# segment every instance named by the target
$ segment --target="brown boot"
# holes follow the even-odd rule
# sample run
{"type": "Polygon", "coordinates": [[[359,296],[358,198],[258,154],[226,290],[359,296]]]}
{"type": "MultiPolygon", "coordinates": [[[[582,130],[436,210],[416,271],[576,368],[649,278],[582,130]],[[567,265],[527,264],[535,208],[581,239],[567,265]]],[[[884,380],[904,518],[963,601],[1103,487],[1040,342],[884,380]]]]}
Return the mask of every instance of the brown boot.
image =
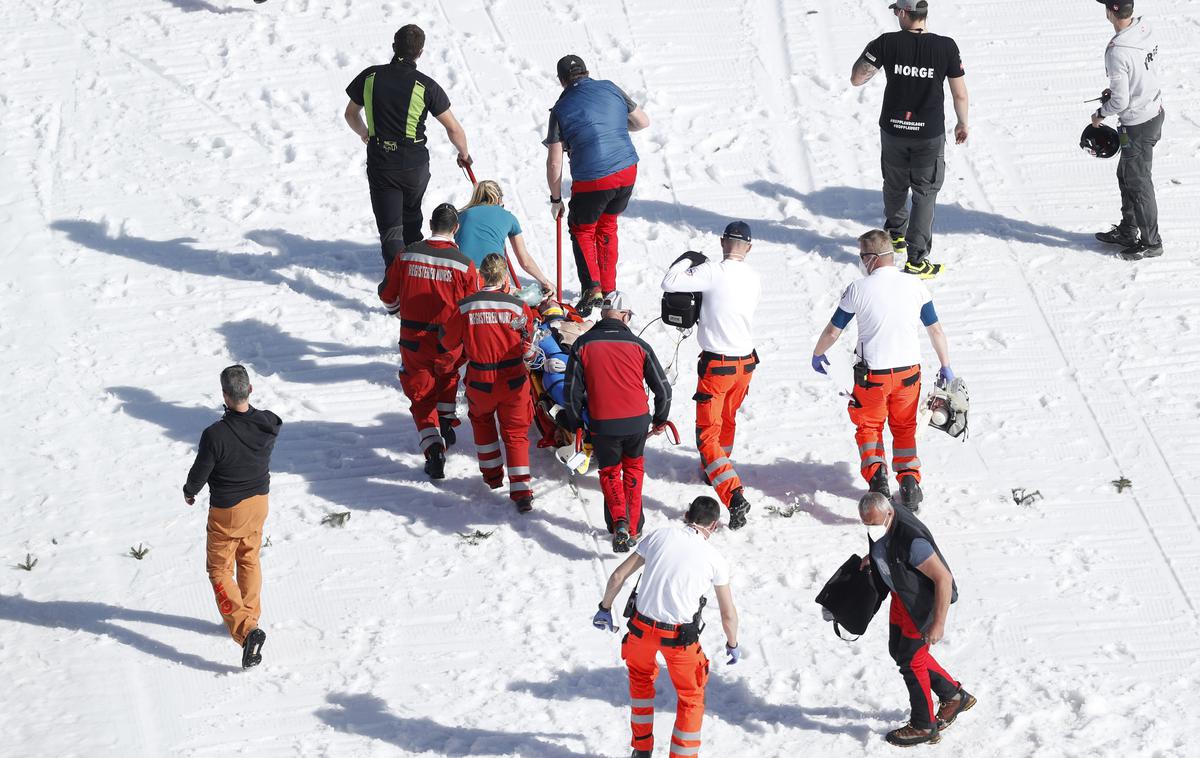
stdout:
{"type": "Polygon", "coordinates": [[[935,744],[941,740],[937,728],[921,729],[915,727],[910,724],[891,731],[886,736],[886,741],[893,745],[906,747],[921,744],[935,744]]]}
{"type": "Polygon", "coordinates": [[[959,692],[951,699],[941,701],[936,717],[939,729],[944,729],[954,722],[959,714],[973,707],[977,701],[975,697],[960,687],[959,692]]]}

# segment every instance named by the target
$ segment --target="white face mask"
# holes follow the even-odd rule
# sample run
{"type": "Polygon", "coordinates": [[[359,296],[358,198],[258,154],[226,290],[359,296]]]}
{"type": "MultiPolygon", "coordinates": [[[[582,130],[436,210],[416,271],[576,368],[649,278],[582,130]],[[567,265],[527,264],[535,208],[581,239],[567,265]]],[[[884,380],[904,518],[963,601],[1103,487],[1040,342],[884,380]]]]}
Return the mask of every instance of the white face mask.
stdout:
{"type": "Polygon", "coordinates": [[[874,542],[878,542],[886,536],[888,529],[888,524],[885,522],[884,524],[870,525],[866,525],[868,536],[874,542]]]}

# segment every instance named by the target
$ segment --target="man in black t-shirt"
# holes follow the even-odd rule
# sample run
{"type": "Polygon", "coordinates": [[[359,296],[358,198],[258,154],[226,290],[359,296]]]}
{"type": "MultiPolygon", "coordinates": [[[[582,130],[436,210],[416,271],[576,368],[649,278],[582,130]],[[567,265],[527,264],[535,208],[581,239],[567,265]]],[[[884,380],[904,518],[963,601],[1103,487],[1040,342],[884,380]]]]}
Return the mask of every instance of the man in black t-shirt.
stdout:
{"type": "Polygon", "coordinates": [[[409,24],[396,31],[393,44],[394,57],[389,64],[373,66],[361,72],[346,89],[350,100],[343,115],[350,127],[367,146],[367,172],[373,211],[377,222],[385,270],[405,246],[423,238],[421,204],[430,176],[425,126],[427,115],[432,114],[444,127],[448,137],[459,153],[457,162],[460,167],[471,164],[465,132],[450,110],[450,102],[445,92],[433,79],[416,69],[416,61],[423,51],[425,36],[419,26],[409,24]],[[366,124],[360,115],[366,110],[366,124]]]}
{"type": "Polygon", "coordinates": [[[953,39],[929,33],[925,29],[928,12],[928,0],[895,0],[891,6],[902,31],[883,34],[870,43],[855,64],[850,81],[855,87],[865,84],[883,67],[887,80],[880,120],[885,227],[890,234],[896,252],[908,256],[903,271],[929,279],[941,272],[942,265],[929,262],[936,199],[945,177],[945,125],[943,81],[948,78],[957,119],[954,132],[957,145],[968,140],[968,98],[958,46],[953,39]],[[911,214],[907,205],[910,189],[912,194],[911,214]]]}

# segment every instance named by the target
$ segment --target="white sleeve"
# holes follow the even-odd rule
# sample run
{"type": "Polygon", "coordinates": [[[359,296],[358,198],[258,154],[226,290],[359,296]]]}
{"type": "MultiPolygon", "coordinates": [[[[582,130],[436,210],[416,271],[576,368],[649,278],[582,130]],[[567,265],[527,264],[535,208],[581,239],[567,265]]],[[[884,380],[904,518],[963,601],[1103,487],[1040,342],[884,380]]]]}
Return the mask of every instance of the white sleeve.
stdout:
{"type": "Polygon", "coordinates": [[[838,308],[847,313],[854,314],[857,312],[857,307],[853,284],[845,289],[839,302],[838,308]]]}
{"type": "Polygon", "coordinates": [[[662,291],[671,292],[704,292],[711,288],[719,275],[713,263],[709,261],[697,266],[691,267],[691,261],[685,259],[676,263],[669,269],[661,284],[662,291]]]}
{"type": "Polygon", "coordinates": [[[727,586],[730,582],[730,567],[728,561],[714,549],[712,552],[713,582],[713,586],[727,586]]]}

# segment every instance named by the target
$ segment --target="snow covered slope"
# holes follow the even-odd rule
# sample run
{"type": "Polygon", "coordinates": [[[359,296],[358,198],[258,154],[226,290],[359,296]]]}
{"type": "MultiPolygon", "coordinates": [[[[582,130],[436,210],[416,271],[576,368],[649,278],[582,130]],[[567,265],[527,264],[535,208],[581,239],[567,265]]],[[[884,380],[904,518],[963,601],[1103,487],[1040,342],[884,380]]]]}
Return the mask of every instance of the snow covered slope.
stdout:
{"type": "MultiPolygon", "coordinates": [[[[538,259],[554,263],[540,146],[558,56],[573,51],[644,104],[653,126],[634,138],[642,159],[636,198],[622,222],[622,282],[644,314],[656,313],[659,272],[684,249],[717,250],[715,235],[729,218],[747,219],[758,237],[750,260],[765,276],[758,372],[739,427],[738,461],[754,506],[747,529],[713,538],[733,563],[747,658],[735,668],[713,663],[703,753],[713,756],[892,755],[881,733],[905,719],[906,693],[888,656],[882,619],[855,645],[836,641],[812,600],[825,578],[865,541],[855,519],[856,451],[839,390],[849,382],[849,344],[835,350],[837,383],[813,375],[807,357],[842,288],[856,276],[852,238],[880,222],[876,118],[883,84],[851,89],[848,70],[867,41],[894,24],[885,0],[565,0],[322,2],[315,0],[30,0],[2,5],[0,64],[1,355],[7,376],[1,461],[0,728],[9,755],[225,755],[626,756],[626,687],[616,639],[589,627],[605,574],[613,567],[594,477],[584,480],[581,505],[548,453],[533,459],[539,508],[525,517],[480,482],[470,453],[453,453],[444,485],[427,483],[394,372],[396,324],[376,304],[379,262],[359,143],[341,121],[345,86],[362,67],[385,60],[394,28],[415,21],[429,34],[422,66],[445,86],[470,138],[478,176],[500,179],[538,259]],[[264,553],[265,665],[245,673],[216,613],[204,569],[204,502],[186,508],[179,491],[201,429],[219,415],[218,371],[235,360],[252,369],[256,403],[283,416],[264,553]],[[325,515],[350,511],[343,529],[321,525],[325,515]],[[476,529],[495,533],[473,546],[458,536],[476,529]],[[11,568],[29,553],[39,561],[31,572],[11,568]]],[[[1155,167],[1167,256],[1134,266],[1111,258],[1090,237],[1118,218],[1114,163],[1090,159],[1075,146],[1092,98],[1104,85],[1102,51],[1111,33],[1096,2],[935,2],[930,28],[959,39],[972,97],[972,140],[949,150],[935,257],[950,267],[933,285],[958,370],[972,386],[972,436],[965,445],[932,431],[922,439],[927,499],[923,510],[963,589],[938,656],[981,700],[932,750],[963,756],[1197,755],[1200,718],[1190,696],[1200,687],[1200,407],[1191,383],[1200,368],[1200,266],[1194,258],[1200,185],[1200,109],[1192,50],[1200,34],[1196,0],[1139,1],[1159,31],[1167,120],[1155,167]],[[1016,506],[1011,489],[1040,490],[1044,500],[1016,506]],[[1120,494],[1109,482],[1124,475],[1134,486],[1120,494]]],[[[649,526],[667,523],[698,493],[695,450],[655,439],[647,456],[649,526]]],[[[438,128],[431,129],[435,171],[426,202],[467,200],[468,189],[438,128]]],[[[695,340],[681,346],[674,419],[689,439],[695,340]]],[[[665,742],[674,694],[662,676],[658,733],[665,742]]],[[[675,334],[655,324],[645,334],[668,361],[675,334]]],[[[710,652],[722,644],[716,624],[703,637],[710,652]]]]}

